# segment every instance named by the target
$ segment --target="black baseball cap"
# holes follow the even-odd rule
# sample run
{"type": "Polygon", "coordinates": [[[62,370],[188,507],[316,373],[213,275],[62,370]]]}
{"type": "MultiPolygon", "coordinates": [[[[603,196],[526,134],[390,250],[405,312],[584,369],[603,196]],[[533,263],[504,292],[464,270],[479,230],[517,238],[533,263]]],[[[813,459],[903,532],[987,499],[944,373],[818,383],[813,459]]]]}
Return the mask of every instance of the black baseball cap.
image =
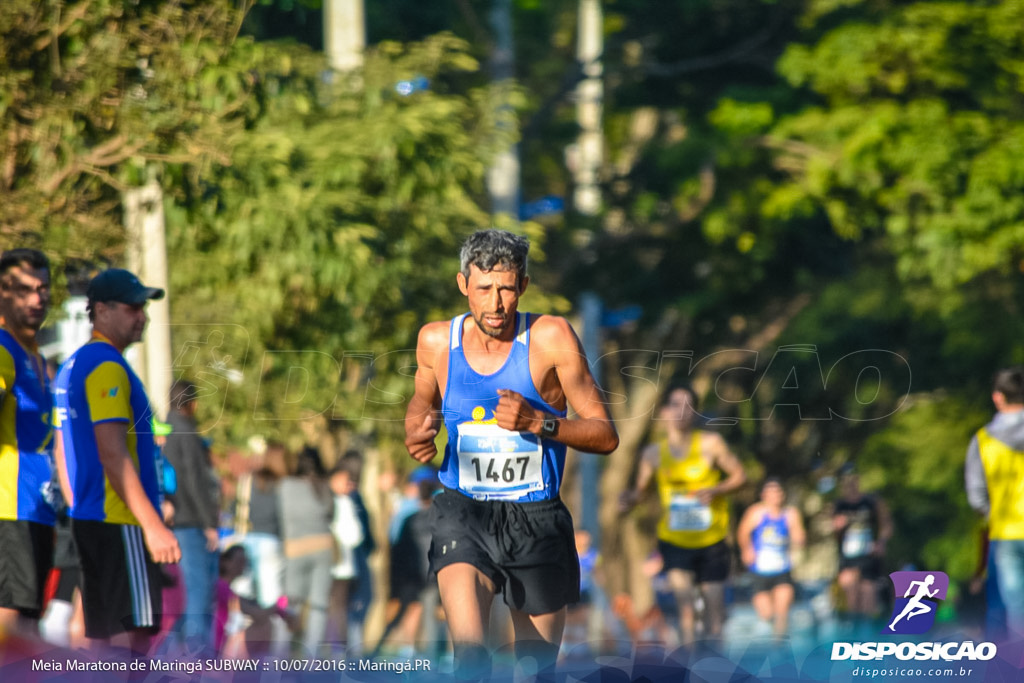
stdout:
{"type": "Polygon", "coordinates": [[[87,297],[90,302],[109,302],[114,301],[132,305],[142,304],[153,299],[162,299],[166,293],[163,289],[144,286],[135,274],[123,269],[112,268],[104,271],[95,276],[90,283],[87,290],[87,297]]]}

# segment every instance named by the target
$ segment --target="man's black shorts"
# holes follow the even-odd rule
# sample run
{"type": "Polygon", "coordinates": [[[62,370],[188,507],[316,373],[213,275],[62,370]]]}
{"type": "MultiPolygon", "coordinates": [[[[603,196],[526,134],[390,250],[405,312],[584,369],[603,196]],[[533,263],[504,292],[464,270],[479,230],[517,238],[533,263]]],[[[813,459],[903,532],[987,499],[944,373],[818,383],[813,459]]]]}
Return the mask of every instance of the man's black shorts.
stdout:
{"type": "Polygon", "coordinates": [[[72,519],[72,530],[80,561],[86,637],[104,639],[129,630],[138,630],[156,632],[160,623],[162,579],[158,567],[151,559],[145,545],[141,528],[136,526],[72,519]]]}
{"type": "Polygon", "coordinates": [[[765,575],[753,574],[752,588],[754,593],[770,591],[777,586],[788,584],[792,586],[793,582],[789,571],[771,575],[765,575]]]}
{"type": "Polygon", "coordinates": [[[685,548],[659,540],[658,549],[663,559],[663,570],[678,569],[694,573],[697,583],[716,582],[724,582],[729,574],[731,562],[731,555],[729,547],[724,540],[703,548],[685,548]]]}
{"type": "Polygon", "coordinates": [[[41,615],[44,588],[53,563],[54,531],[52,526],[36,522],[20,520],[0,520],[0,607],[17,610],[23,615],[30,618],[37,618],[41,615]]]}
{"type": "Polygon", "coordinates": [[[840,557],[839,567],[840,571],[851,568],[858,569],[860,573],[860,578],[866,580],[875,580],[883,576],[881,559],[874,555],[866,555],[864,556],[852,558],[840,557]]]}
{"type": "Polygon", "coordinates": [[[455,491],[447,489],[434,498],[431,509],[432,541],[429,554],[432,572],[437,572],[452,564],[467,563],[479,569],[492,580],[510,608],[533,615],[551,613],[579,600],[580,572],[571,515],[560,499],[522,503],[498,501],[476,501],[455,491]]]}

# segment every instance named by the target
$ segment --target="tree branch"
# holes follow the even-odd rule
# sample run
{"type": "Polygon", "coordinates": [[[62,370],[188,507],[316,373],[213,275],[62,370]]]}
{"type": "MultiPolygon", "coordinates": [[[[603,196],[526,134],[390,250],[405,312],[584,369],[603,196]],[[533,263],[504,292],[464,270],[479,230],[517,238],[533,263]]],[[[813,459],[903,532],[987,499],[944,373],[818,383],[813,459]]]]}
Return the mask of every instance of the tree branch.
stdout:
{"type": "Polygon", "coordinates": [[[646,74],[657,77],[666,78],[677,76],[682,74],[717,68],[739,60],[768,42],[783,23],[784,13],[776,10],[772,15],[768,24],[759,32],[747,40],[727,49],[714,54],[682,60],[669,64],[646,62],[641,68],[646,74]]]}

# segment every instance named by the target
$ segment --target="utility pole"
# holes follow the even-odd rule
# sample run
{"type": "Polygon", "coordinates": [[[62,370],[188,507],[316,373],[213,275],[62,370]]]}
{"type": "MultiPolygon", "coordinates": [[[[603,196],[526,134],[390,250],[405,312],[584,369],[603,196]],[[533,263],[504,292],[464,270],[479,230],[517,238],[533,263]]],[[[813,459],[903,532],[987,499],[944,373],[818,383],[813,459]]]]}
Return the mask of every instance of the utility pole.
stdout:
{"type": "Polygon", "coordinates": [[[363,0],[323,0],[324,47],[331,68],[340,72],[348,72],[362,67],[366,42],[365,17],[363,0]]]}
{"type": "MultiPolygon", "coordinates": [[[[601,55],[603,51],[603,21],[600,0],[579,0],[577,58],[585,76],[576,89],[577,116],[580,132],[575,146],[573,164],[575,186],[573,200],[575,210],[584,216],[596,216],[602,207],[598,177],[603,158],[602,105],[603,92],[601,55]]],[[[593,292],[585,292],[580,301],[580,312],[583,322],[582,342],[595,380],[601,385],[600,359],[602,350],[601,323],[603,308],[602,299],[593,292]]],[[[597,497],[584,495],[582,499],[581,519],[583,528],[590,532],[595,545],[601,540],[597,497]]],[[[599,491],[600,461],[593,457],[580,458],[580,474],[583,491],[599,491]]]]}
{"type": "MultiPolygon", "coordinates": [[[[487,174],[487,184],[492,204],[492,214],[505,213],[518,221],[519,216],[520,182],[520,163],[517,146],[512,145],[497,156],[487,174]]],[[[492,78],[496,83],[510,85],[514,78],[514,46],[512,24],[512,0],[495,0],[490,13],[491,23],[495,33],[495,43],[491,61],[492,78]]],[[[499,106],[504,108],[510,106],[504,103],[499,106]]]]}
{"type": "Polygon", "coordinates": [[[598,183],[599,172],[603,161],[603,132],[602,127],[603,105],[603,68],[601,60],[603,49],[603,17],[600,0],[579,0],[577,58],[582,67],[584,77],[578,85],[576,90],[577,116],[580,131],[575,148],[574,171],[575,188],[573,200],[575,209],[581,214],[589,216],[597,215],[601,206],[600,189],[598,183]]]}
{"type": "MultiPolygon", "coordinates": [[[[157,181],[151,179],[145,186],[126,190],[123,195],[124,219],[128,237],[128,266],[145,285],[167,289],[168,284],[165,227],[162,189],[157,181]]],[[[128,359],[144,383],[155,415],[160,419],[166,418],[170,400],[169,395],[172,381],[169,295],[162,299],[151,301],[147,307],[149,322],[142,343],[129,349],[128,359]]]]}
{"type": "MultiPolygon", "coordinates": [[[[601,387],[602,377],[600,362],[602,343],[601,323],[603,311],[603,302],[599,295],[589,291],[583,293],[579,301],[580,316],[582,320],[581,340],[591,371],[596,383],[601,387]]],[[[581,497],[581,527],[590,533],[595,547],[599,544],[601,536],[599,518],[599,496],[586,494],[581,497]]],[[[579,469],[581,481],[581,490],[585,492],[596,492],[600,490],[600,462],[598,457],[585,453],[579,460],[579,469]]]]}

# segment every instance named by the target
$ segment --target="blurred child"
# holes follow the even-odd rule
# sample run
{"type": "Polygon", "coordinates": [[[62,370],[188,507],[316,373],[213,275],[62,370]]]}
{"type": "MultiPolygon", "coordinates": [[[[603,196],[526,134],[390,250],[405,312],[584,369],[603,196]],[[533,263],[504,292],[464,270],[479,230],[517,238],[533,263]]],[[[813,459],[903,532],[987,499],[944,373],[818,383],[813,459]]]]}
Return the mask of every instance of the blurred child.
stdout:
{"type": "Polygon", "coordinates": [[[281,601],[276,605],[264,609],[256,601],[240,597],[231,589],[231,583],[246,572],[248,565],[247,555],[243,546],[233,545],[224,551],[219,558],[219,577],[215,585],[214,634],[214,645],[216,653],[224,658],[257,657],[267,653],[272,635],[271,619],[276,616],[283,618],[291,627],[293,619],[281,601]],[[245,627],[246,616],[251,622],[245,627]]]}

